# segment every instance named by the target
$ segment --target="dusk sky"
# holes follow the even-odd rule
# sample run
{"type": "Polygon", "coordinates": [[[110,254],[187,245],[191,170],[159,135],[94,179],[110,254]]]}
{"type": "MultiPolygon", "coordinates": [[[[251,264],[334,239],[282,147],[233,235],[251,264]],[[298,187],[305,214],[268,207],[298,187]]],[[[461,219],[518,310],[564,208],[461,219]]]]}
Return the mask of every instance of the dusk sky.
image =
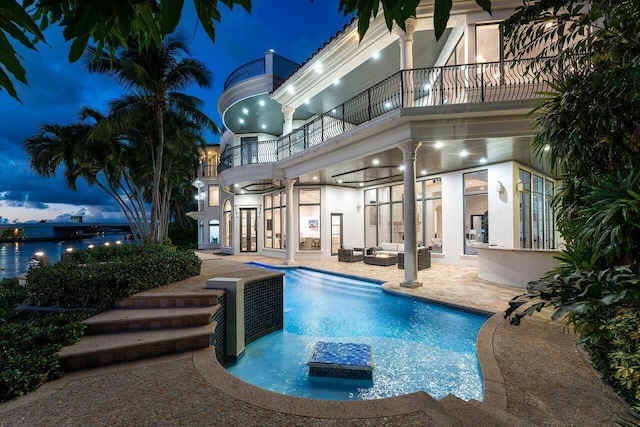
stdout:
{"type": "MultiPolygon", "coordinates": [[[[112,79],[83,71],[82,59],[73,65],[68,62],[69,43],[64,42],[60,28],[54,27],[44,33],[48,44],[37,44],[38,52],[33,52],[14,42],[14,46],[22,56],[30,86],[13,81],[23,104],[12,98],[4,92],[0,92],[0,222],[54,221],[67,220],[69,215],[85,215],[85,222],[123,218],[118,207],[98,188],[91,188],[78,179],[78,190],[74,192],[66,188],[60,170],[52,180],[41,177],[31,170],[23,146],[24,140],[37,133],[41,124],[70,124],[78,121],[77,114],[82,106],[87,105],[106,112],[107,101],[124,93],[112,79]]],[[[269,1],[253,0],[251,15],[238,6],[231,11],[220,3],[222,21],[216,24],[216,40],[213,44],[201,27],[197,27],[192,1],[186,1],[179,27],[190,39],[191,56],[205,63],[215,76],[213,89],[190,88],[187,92],[205,101],[204,112],[222,128],[222,121],[217,111],[217,103],[225,79],[235,68],[263,56],[269,49],[298,63],[304,62],[350,20],[337,11],[339,0],[285,0],[269,1]]],[[[208,140],[217,143],[219,136],[209,136],[208,140]]]]}

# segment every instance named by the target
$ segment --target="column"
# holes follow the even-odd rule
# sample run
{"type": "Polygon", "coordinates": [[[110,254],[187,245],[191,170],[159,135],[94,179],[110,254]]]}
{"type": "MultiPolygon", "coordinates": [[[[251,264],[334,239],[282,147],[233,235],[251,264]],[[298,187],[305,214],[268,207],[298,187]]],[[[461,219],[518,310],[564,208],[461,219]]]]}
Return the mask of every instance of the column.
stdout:
{"type": "Polygon", "coordinates": [[[294,254],[295,245],[294,240],[294,201],[293,192],[295,181],[295,179],[285,179],[286,195],[286,220],[285,224],[286,232],[286,259],[283,265],[295,265],[294,254]]]}
{"type": "Polygon", "coordinates": [[[295,107],[287,106],[286,105],[282,107],[282,111],[284,115],[283,136],[288,134],[292,132],[293,128],[293,115],[295,111],[295,107]]]}
{"type": "Polygon", "coordinates": [[[422,143],[410,141],[402,144],[398,147],[403,153],[404,177],[404,246],[405,250],[404,255],[404,279],[399,285],[403,287],[414,288],[422,286],[422,283],[418,281],[417,244],[417,239],[416,232],[417,228],[416,219],[416,173],[415,168],[417,151],[422,143]]]}
{"type": "MultiPolygon", "coordinates": [[[[405,21],[405,31],[399,27],[395,27],[396,32],[399,36],[400,54],[400,70],[413,70],[413,52],[412,47],[413,41],[413,37],[417,24],[417,20],[412,17],[405,21]]],[[[413,107],[413,75],[411,71],[402,72],[403,90],[403,107],[413,107]]]]}

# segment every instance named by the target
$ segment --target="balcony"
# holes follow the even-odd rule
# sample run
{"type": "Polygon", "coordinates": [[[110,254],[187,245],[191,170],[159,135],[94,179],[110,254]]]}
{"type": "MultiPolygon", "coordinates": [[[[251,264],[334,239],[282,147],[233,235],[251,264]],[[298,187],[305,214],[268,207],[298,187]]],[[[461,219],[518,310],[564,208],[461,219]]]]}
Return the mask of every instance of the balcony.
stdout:
{"type": "Polygon", "coordinates": [[[534,64],[532,60],[524,60],[426,68],[400,71],[342,104],[321,115],[294,131],[275,140],[261,141],[226,148],[222,154],[218,172],[234,167],[252,164],[274,163],[336,137],[380,116],[401,108],[423,107],[521,100],[529,100],[542,97],[541,93],[549,88],[543,79],[535,78],[535,72],[530,69],[534,64]]]}
{"type": "Polygon", "coordinates": [[[250,62],[239,67],[230,74],[226,80],[224,84],[224,90],[226,90],[230,87],[250,78],[265,74],[265,58],[261,58],[250,62]]]}
{"type": "Polygon", "coordinates": [[[218,175],[218,163],[214,163],[208,164],[202,163],[199,169],[198,170],[197,177],[200,178],[216,178],[218,175]]]}

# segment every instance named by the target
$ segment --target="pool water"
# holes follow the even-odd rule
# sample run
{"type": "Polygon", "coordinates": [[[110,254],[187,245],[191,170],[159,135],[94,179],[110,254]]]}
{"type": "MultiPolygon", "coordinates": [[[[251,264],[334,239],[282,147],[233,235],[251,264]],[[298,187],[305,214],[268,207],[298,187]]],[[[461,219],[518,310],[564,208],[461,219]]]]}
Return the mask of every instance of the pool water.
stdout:
{"type": "Polygon", "coordinates": [[[232,374],[249,383],[275,392],[302,397],[333,400],[372,399],[400,395],[423,390],[437,399],[451,393],[465,400],[472,399],[482,400],[483,387],[475,345],[477,335],[487,316],[465,312],[413,299],[387,294],[381,288],[381,282],[338,275],[305,268],[291,268],[279,269],[252,263],[259,266],[284,271],[284,329],[266,336],[248,345],[243,358],[237,364],[226,366],[232,374]],[[370,344],[372,348],[374,363],[373,381],[309,377],[307,362],[317,341],[370,344]]]}

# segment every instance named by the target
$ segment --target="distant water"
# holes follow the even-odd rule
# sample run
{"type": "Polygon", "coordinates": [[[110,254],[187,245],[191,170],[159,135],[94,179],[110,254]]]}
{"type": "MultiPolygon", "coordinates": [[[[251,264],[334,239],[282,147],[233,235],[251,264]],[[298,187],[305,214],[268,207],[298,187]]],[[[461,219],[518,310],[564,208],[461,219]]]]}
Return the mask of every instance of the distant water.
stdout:
{"type": "Polygon", "coordinates": [[[14,277],[22,273],[26,270],[26,264],[36,252],[44,252],[47,256],[51,264],[60,261],[62,255],[67,248],[82,249],[86,249],[89,245],[100,246],[106,243],[115,244],[118,240],[127,245],[125,238],[127,233],[102,236],[98,236],[77,241],[45,242],[9,243],[0,243],[0,279],[14,277]]]}

